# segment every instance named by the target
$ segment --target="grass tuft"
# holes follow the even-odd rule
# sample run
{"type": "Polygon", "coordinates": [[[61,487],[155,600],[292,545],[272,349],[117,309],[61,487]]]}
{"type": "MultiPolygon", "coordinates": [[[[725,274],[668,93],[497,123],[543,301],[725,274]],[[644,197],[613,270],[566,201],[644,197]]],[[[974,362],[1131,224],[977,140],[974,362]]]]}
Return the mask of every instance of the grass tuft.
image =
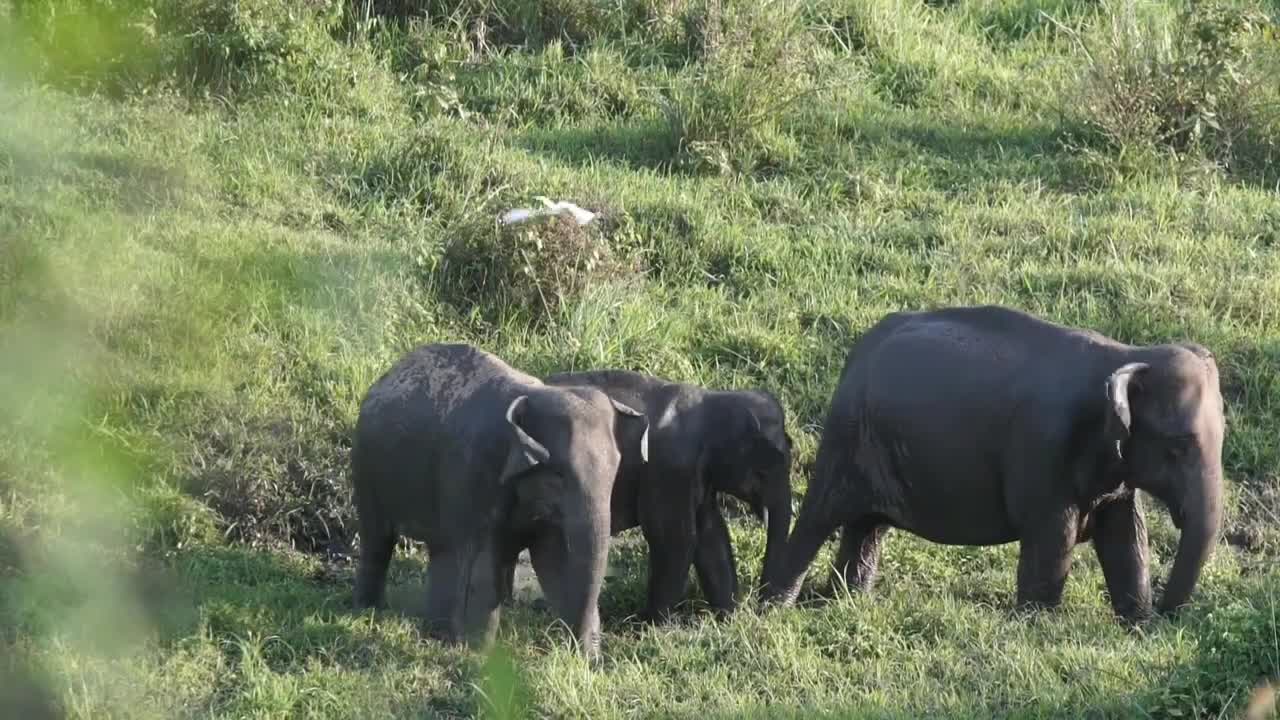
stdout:
{"type": "Polygon", "coordinates": [[[1215,0],[1194,2],[1171,16],[1140,13],[1134,0],[1115,0],[1108,4],[1101,33],[1086,45],[1086,62],[1080,100],[1087,123],[1115,147],[1136,149],[1165,148],[1184,155],[1194,154],[1228,166],[1268,164],[1275,157],[1280,137],[1270,134],[1280,117],[1273,79],[1263,74],[1266,64],[1257,57],[1278,52],[1267,39],[1275,34],[1270,19],[1257,8],[1215,0]]]}

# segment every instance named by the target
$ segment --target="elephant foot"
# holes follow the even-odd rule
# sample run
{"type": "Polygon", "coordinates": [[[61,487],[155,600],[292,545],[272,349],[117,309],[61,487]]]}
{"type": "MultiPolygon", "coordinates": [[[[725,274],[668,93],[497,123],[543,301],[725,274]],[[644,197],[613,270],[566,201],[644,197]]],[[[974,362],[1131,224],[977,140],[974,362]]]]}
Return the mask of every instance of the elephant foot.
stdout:
{"type": "Polygon", "coordinates": [[[386,608],[385,598],[380,593],[376,594],[365,591],[356,591],[352,597],[352,607],[358,612],[363,612],[369,610],[382,610],[386,608]]]}
{"type": "Polygon", "coordinates": [[[711,606],[711,612],[713,617],[717,620],[726,620],[732,616],[736,610],[736,605],[729,605],[727,606],[711,606]]]}
{"type": "Polygon", "coordinates": [[[675,618],[672,608],[665,608],[661,609],[646,609],[639,614],[638,619],[642,624],[659,625],[663,625],[670,624],[675,618]]]}

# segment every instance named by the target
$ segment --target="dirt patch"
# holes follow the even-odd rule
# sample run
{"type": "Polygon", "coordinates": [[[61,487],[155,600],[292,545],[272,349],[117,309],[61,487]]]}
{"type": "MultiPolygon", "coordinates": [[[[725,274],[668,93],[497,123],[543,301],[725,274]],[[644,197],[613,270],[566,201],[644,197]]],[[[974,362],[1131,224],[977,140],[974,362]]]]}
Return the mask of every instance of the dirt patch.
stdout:
{"type": "Polygon", "coordinates": [[[196,441],[197,448],[185,487],[217,512],[230,539],[253,545],[284,544],[305,552],[344,556],[349,552],[353,523],[353,510],[346,478],[350,443],[348,434],[336,428],[301,428],[285,418],[267,422],[237,421],[226,417],[196,441]]]}
{"type": "Polygon", "coordinates": [[[1280,553],[1280,477],[1246,483],[1247,489],[1241,496],[1239,509],[1223,532],[1223,537],[1228,544],[1253,554],[1280,553]]]}

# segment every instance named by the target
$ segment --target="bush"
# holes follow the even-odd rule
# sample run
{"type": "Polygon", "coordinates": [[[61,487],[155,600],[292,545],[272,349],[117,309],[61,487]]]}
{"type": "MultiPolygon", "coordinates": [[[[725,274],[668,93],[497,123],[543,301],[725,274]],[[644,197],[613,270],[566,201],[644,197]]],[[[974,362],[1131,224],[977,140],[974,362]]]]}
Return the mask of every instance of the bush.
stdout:
{"type": "Polygon", "coordinates": [[[18,47],[19,57],[30,74],[60,86],[122,93],[149,85],[172,84],[185,90],[213,87],[220,91],[234,87],[255,86],[261,81],[287,79],[291,65],[335,63],[333,36],[344,16],[341,0],[311,0],[302,4],[286,0],[49,0],[45,2],[19,2],[14,9],[15,23],[0,36],[5,45],[18,47]]]}
{"type": "Polygon", "coordinates": [[[32,2],[16,1],[11,12],[12,23],[0,30],[0,42],[11,55],[1,61],[21,63],[26,71],[44,81],[63,88],[101,90],[117,94],[149,81],[163,69],[163,44],[158,40],[152,0],[51,0],[32,2]]]}
{"type": "Polygon", "coordinates": [[[785,113],[799,100],[820,88],[816,44],[801,21],[797,6],[789,0],[770,0],[758,5],[709,0],[702,15],[694,18],[691,38],[703,60],[692,73],[675,84],[662,106],[678,156],[696,166],[718,169],[721,173],[750,172],[776,164],[789,152],[786,138],[780,132],[785,113]]]}
{"type": "Polygon", "coordinates": [[[1078,106],[1083,110],[1086,122],[1114,146],[1164,147],[1181,154],[1201,153],[1215,161],[1231,163],[1237,142],[1264,121],[1268,105],[1256,56],[1266,17],[1260,12],[1218,0],[1192,0],[1167,28],[1152,18],[1139,18],[1132,0],[1113,0],[1106,17],[1103,39],[1082,45],[1087,59],[1078,106]]]}
{"type": "Polygon", "coordinates": [[[336,0],[316,0],[304,3],[294,3],[287,0],[159,0],[161,30],[182,39],[179,56],[174,60],[182,80],[197,86],[211,85],[216,87],[252,84],[268,79],[281,79],[290,63],[314,61],[342,18],[342,5],[336,0]]]}
{"type": "Polygon", "coordinates": [[[515,225],[502,225],[489,219],[466,222],[457,229],[439,261],[430,270],[444,298],[460,310],[479,310],[489,321],[502,321],[512,312],[523,313],[529,321],[540,324],[550,321],[563,307],[578,299],[593,283],[625,277],[638,269],[616,255],[608,243],[601,219],[588,226],[579,226],[570,217],[556,216],[515,225]]]}

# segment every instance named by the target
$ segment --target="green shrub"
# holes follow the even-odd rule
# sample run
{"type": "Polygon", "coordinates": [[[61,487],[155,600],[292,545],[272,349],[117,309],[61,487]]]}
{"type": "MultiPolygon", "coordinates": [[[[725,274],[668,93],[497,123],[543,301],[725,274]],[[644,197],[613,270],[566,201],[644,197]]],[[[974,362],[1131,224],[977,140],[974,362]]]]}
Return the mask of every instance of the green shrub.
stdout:
{"type": "Polygon", "coordinates": [[[787,112],[796,102],[818,90],[821,84],[816,44],[802,23],[797,4],[789,0],[769,0],[758,5],[709,1],[692,37],[703,60],[674,84],[662,105],[678,156],[696,166],[718,169],[722,173],[750,172],[782,162],[792,149],[780,131],[787,112]]]}
{"type": "Polygon", "coordinates": [[[57,86],[70,89],[104,90],[116,95],[153,79],[164,67],[164,45],[158,36],[153,9],[155,0],[45,0],[41,2],[16,2],[11,12],[12,23],[5,23],[0,31],[0,43],[7,52],[0,62],[21,65],[26,73],[57,86]]]}
{"type": "Polygon", "coordinates": [[[157,84],[173,84],[183,90],[211,88],[222,92],[232,87],[258,86],[261,80],[286,80],[300,64],[334,64],[332,36],[344,16],[341,0],[314,0],[302,4],[284,0],[52,0],[17,4],[16,21],[0,38],[17,49],[17,57],[29,74],[63,87],[108,91],[118,94],[157,84]]]}
{"type": "Polygon", "coordinates": [[[1082,44],[1086,59],[1078,106],[1084,111],[1084,121],[1115,147],[1160,147],[1182,154],[1201,153],[1213,160],[1229,163],[1236,152],[1236,142],[1250,134],[1273,108],[1269,108],[1257,58],[1266,17],[1258,11],[1218,0],[1193,0],[1169,22],[1138,15],[1133,0],[1112,0],[1105,15],[1102,37],[1082,44]]]}
{"type": "Polygon", "coordinates": [[[329,39],[329,33],[336,28],[342,17],[339,0],[317,0],[305,4],[282,0],[159,0],[161,30],[183,39],[176,70],[182,79],[197,86],[220,86],[253,83],[266,79],[280,79],[290,64],[309,60],[321,51],[320,45],[329,39]]]}
{"type": "Polygon", "coordinates": [[[438,262],[431,260],[428,268],[444,298],[459,309],[479,311],[489,321],[501,321],[513,313],[519,313],[535,324],[550,322],[562,308],[579,299],[592,284],[632,275],[638,269],[610,247],[601,221],[581,227],[569,217],[556,216],[514,225],[503,225],[487,218],[463,223],[454,230],[438,262]]]}

